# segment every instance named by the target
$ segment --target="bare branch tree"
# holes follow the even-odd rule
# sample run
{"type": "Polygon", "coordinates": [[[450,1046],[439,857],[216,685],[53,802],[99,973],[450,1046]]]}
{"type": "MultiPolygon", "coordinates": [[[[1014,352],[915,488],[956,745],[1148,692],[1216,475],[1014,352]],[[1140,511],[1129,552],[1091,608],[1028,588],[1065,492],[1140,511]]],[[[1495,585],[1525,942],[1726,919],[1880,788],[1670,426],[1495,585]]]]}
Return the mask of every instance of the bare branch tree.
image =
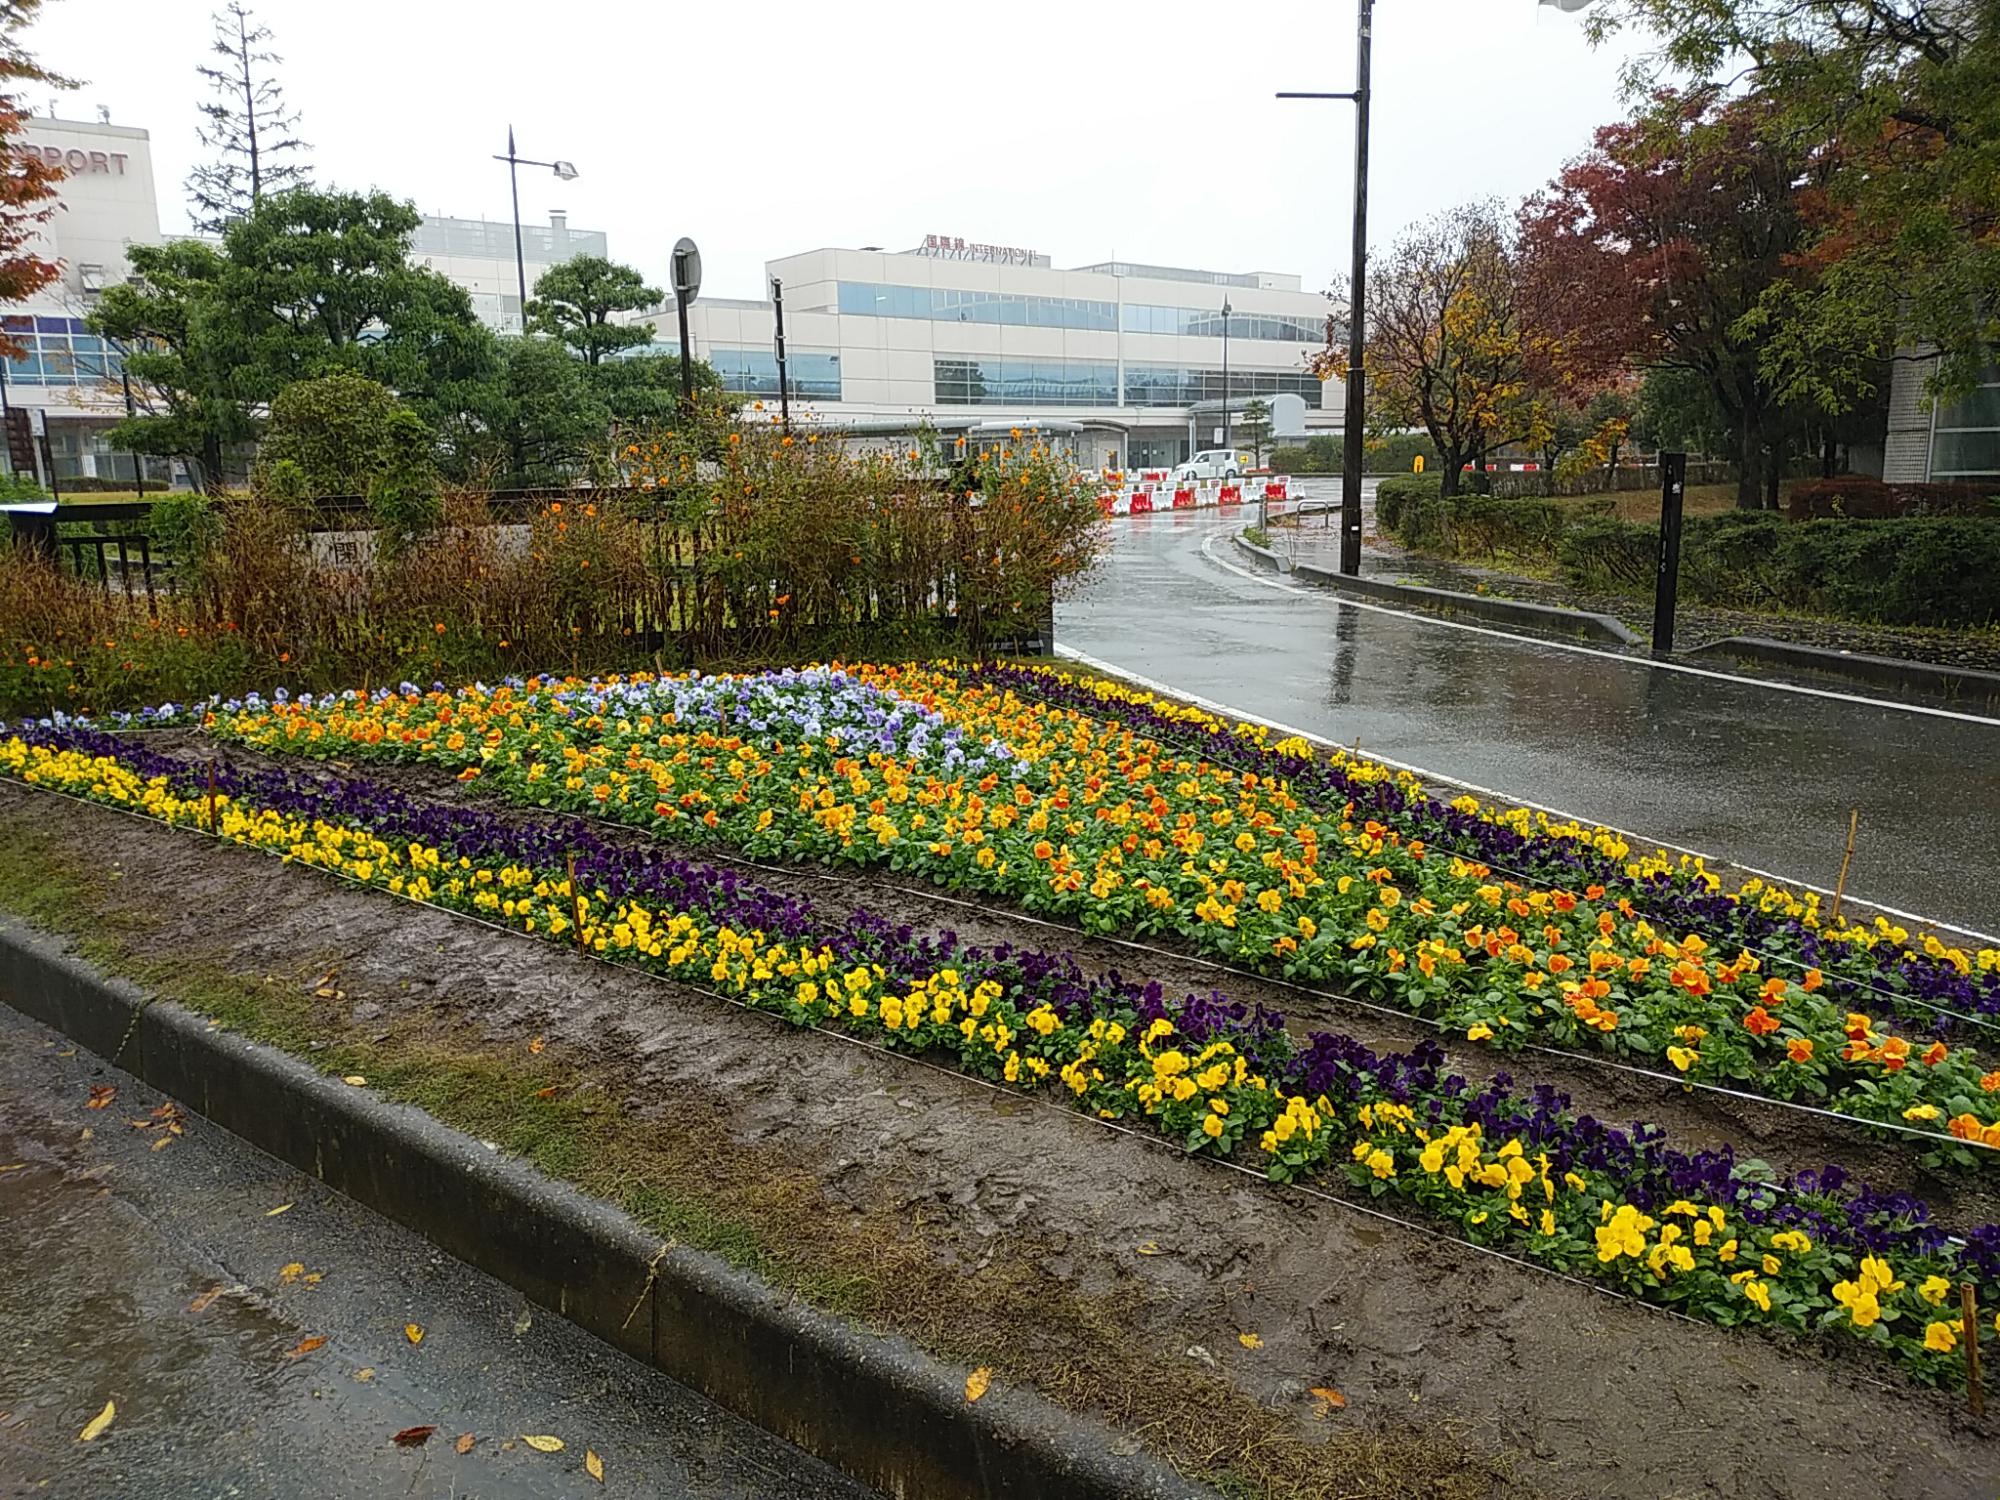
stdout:
{"type": "Polygon", "coordinates": [[[254,24],[252,12],[237,0],[213,15],[215,34],[212,50],[223,64],[197,69],[216,97],[198,106],[206,123],[198,130],[202,144],[218,154],[213,162],[194,169],[187,182],[196,230],[218,234],[229,221],[246,215],[268,194],[309,183],[309,168],[293,157],[310,149],[294,132],[299,116],[287,108],[274,69],[283,59],[265,47],[273,35],[268,28],[254,24]]]}

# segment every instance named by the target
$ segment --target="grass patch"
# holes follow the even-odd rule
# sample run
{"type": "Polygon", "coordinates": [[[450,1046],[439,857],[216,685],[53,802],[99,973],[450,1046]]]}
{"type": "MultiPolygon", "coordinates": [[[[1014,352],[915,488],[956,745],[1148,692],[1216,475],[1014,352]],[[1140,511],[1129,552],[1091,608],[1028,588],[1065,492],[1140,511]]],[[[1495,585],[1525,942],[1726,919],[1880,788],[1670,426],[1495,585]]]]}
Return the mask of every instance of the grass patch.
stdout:
{"type": "Polygon", "coordinates": [[[1451,1429],[1311,1423],[1295,1406],[1274,1410],[1179,1354],[1186,1344],[1149,1321],[1145,1283],[1118,1271],[1109,1290],[1088,1290],[1047,1274],[1058,1248],[1025,1235],[966,1245],[889,1198],[857,1207],[829,1202],[816,1178],[788,1153],[756,1150],[735,1139],[727,1098],[676,1093],[669,1113],[649,1113],[637,1069],[552,1042],[535,1055],[519,1042],[497,1043],[463,1013],[442,1004],[402,1005],[360,1028],[350,1020],[354,996],[323,998],[316,978],[338,967],[340,953],[304,951],[286,974],[248,974],[231,967],[223,935],[207,946],[159,942],[158,892],[135,889],[91,859],[74,835],[33,821],[34,805],[0,808],[0,907],[65,937],[92,963],[332,1074],[363,1073],[375,1088],[623,1209],[665,1241],[709,1251],[824,1310],[906,1336],[945,1360],[991,1365],[998,1375],[1137,1435],[1185,1471],[1237,1496],[1292,1500],[1468,1500],[1493,1494],[1504,1472],[1451,1429]]]}

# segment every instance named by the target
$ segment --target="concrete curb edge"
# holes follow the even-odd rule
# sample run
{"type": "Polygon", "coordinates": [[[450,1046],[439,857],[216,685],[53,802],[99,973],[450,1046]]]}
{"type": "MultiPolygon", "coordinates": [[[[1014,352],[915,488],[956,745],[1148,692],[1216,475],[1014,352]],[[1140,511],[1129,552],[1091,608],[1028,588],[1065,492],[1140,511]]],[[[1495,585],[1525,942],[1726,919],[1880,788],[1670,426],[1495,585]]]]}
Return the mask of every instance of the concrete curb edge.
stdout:
{"type": "Polygon", "coordinates": [[[1677,654],[1688,657],[1725,656],[1748,662],[1822,672],[1864,684],[1891,687],[1914,686],[1949,696],[2000,701],[2000,673],[1863,653],[1843,652],[1756,636],[1729,636],[1677,654]]]}
{"type": "Polygon", "coordinates": [[[402,1225],[604,1341],[888,1495],[975,1500],[1216,1500],[1147,1453],[1120,1455],[1121,1436],[1034,1393],[997,1385],[975,1405],[964,1398],[965,1374],[899,1337],[873,1334],[808,1306],[710,1254],[661,1242],[621,1211],[482,1145],[422,1112],[320,1074],[290,1055],[215,1027],[193,1011],[96,970],[55,938],[0,916],[0,1001],[61,1032],[221,1127],[402,1225]]]}
{"type": "Polygon", "coordinates": [[[1484,621],[1578,637],[1619,647],[1641,645],[1641,638],[1616,617],[1423,586],[1341,575],[1315,566],[1292,562],[1269,550],[1255,546],[1239,534],[1234,537],[1237,546],[1257,562],[1305,581],[1406,610],[1461,615],[1484,621]]]}

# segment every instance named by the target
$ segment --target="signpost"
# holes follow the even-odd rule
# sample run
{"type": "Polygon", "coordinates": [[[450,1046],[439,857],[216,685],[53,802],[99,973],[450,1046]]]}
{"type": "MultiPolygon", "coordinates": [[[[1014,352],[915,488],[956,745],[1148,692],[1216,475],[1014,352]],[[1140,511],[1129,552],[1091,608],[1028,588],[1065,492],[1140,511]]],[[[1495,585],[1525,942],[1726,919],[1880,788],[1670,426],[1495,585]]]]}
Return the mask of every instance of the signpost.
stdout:
{"type": "Polygon", "coordinates": [[[1686,457],[1684,452],[1661,452],[1660,457],[1662,492],[1652,645],[1655,656],[1669,655],[1673,651],[1677,590],[1677,579],[1683,517],[1686,457]]]}
{"type": "Polygon", "coordinates": [[[677,302],[683,403],[685,412],[691,416],[694,408],[691,349],[687,308],[699,293],[702,269],[699,250],[691,238],[683,236],[677,242],[672,253],[672,280],[677,302]]]}

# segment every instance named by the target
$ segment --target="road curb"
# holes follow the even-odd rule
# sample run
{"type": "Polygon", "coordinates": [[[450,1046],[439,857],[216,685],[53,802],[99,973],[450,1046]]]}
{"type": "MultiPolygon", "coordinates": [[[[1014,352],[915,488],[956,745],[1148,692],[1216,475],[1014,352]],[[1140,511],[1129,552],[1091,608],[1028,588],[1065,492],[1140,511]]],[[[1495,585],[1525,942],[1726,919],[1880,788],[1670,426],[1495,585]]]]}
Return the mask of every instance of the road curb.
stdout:
{"type": "Polygon", "coordinates": [[[1234,539],[1238,547],[1257,562],[1305,581],[1413,612],[1440,613],[1576,637],[1620,647],[1638,646],[1642,639],[1614,616],[1559,608],[1494,597],[1338,574],[1312,565],[1287,561],[1268,549],[1257,547],[1239,534],[1234,539]]]}
{"type": "Polygon", "coordinates": [[[1745,662],[1822,672],[1867,685],[1895,687],[1913,686],[1951,698],[2000,701],[2000,673],[1863,653],[1837,651],[1763,637],[1731,636],[1679,653],[1685,657],[1726,656],[1745,662]]]}
{"type": "Polygon", "coordinates": [[[966,1369],[945,1364],[900,1337],[874,1334],[818,1311],[706,1253],[663,1243],[625,1214],[437,1122],[424,1112],[324,1076],[294,1057],[215,1027],[191,1010],[96,970],[52,937],[0,916],[0,999],[175,1098],[210,1121],[409,1229],[604,1341],[888,1495],[958,1500],[1217,1500],[1148,1454],[1119,1455],[1120,1436],[1037,1395],[997,1385],[975,1405],[965,1399],[966,1369]]]}

